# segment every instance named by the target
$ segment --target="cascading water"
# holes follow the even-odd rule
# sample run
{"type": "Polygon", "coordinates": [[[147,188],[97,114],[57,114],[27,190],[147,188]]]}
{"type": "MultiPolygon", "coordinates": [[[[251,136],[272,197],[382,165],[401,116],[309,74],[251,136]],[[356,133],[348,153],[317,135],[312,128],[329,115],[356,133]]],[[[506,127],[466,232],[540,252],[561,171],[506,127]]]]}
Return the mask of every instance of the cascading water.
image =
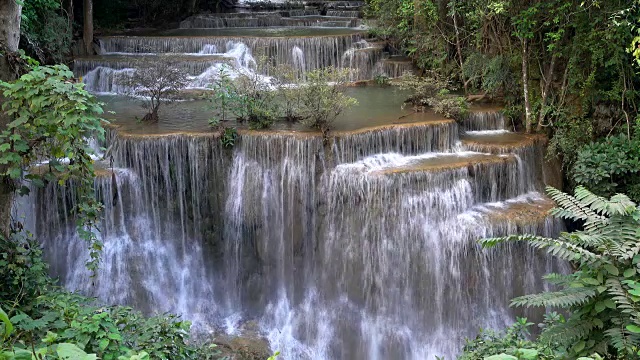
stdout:
{"type": "MultiPolygon", "coordinates": [[[[237,332],[245,321],[256,321],[274,350],[281,350],[283,359],[434,359],[435,355],[455,358],[466,336],[473,336],[479,328],[502,328],[522,313],[508,306],[510,298],[544,289],[540,275],[562,266],[520,244],[489,251],[479,248],[476,239],[525,232],[553,236],[561,230],[561,223],[546,216],[551,202],[541,195],[542,139],[507,132],[503,116],[495,111],[475,113],[460,126],[453,120],[427,120],[366,127],[352,131],[335,132],[326,140],[316,133],[241,131],[233,149],[224,149],[214,133],[177,133],[158,135],[137,135],[113,128],[108,132],[105,156],[112,160],[94,183],[105,210],[100,236],[105,245],[100,272],[93,286],[84,267],[84,244],[76,235],[69,214],[73,204],[73,184],[62,186],[55,184],[33,192],[28,207],[36,211],[34,231],[43,242],[53,271],[66,286],[111,303],[130,304],[149,313],[171,311],[195,322],[195,332],[237,332]]],[[[190,53],[192,57],[223,54],[232,61],[213,65],[192,78],[192,87],[205,87],[209,77],[225,66],[240,72],[256,67],[253,56],[259,48],[270,48],[276,63],[290,63],[300,71],[335,65],[356,68],[373,77],[378,62],[361,57],[373,44],[359,43],[361,34],[312,37],[114,37],[101,39],[104,52],[149,53],[190,53]]],[[[97,68],[83,79],[90,90],[118,92],[109,77],[115,72],[133,70],[97,68]]],[[[354,11],[348,1],[335,10],[354,11]]]]}

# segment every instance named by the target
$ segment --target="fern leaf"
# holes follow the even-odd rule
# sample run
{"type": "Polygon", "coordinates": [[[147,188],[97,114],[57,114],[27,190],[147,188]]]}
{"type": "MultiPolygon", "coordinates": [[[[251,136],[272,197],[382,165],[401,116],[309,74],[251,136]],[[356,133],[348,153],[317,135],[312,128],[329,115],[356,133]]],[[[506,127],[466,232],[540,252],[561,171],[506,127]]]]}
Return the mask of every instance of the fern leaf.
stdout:
{"type": "Polygon", "coordinates": [[[578,287],[574,288],[568,288],[555,292],[547,292],[522,296],[516,298],[511,301],[511,306],[538,307],[568,308],[586,303],[596,295],[596,289],[589,287],[578,287]]]}

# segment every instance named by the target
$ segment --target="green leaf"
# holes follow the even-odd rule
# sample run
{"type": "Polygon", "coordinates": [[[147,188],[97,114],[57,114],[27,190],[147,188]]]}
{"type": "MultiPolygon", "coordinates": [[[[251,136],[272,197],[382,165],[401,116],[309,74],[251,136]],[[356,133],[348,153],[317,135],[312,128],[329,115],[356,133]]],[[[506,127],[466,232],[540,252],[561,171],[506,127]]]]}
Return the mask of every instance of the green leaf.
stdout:
{"type": "Polygon", "coordinates": [[[90,355],[77,346],[73,344],[67,343],[61,343],[56,346],[56,352],[58,356],[59,356],[61,360],[91,360],[98,358],[94,355],[90,355]]]}
{"type": "Polygon", "coordinates": [[[586,346],[586,342],[584,341],[580,341],[573,346],[573,350],[575,353],[579,353],[583,350],[584,350],[586,346]]]}
{"type": "Polygon", "coordinates": [[[100,340],[99,344],[99,348],[102,352],[103,351],[109,346],[110,340],[105,338],[104,338],[100,340]]]}
{"type": "Polygon", "coordinates": [[[0,306],[0,320],[4,325],[4,333],[3,338],[8,338],[11,334],[13,331],[13,326],[8,316],[0,306]]]}
{"type": "Polygon", "coordinates": [[[32,353],[29,351],[22,349],[14,349],[14,359],[17,360],[32,360],[32,353]]]}
{"type": "Polygon", "coordinates": [[[619,274],[619,270],[614,265],[610,264],[605,264],[604,267],[605,270],[610,274],[614,276],[618,276],[619,274]]]}
{"type": "Polygon", "coordinates": [[[485,357],[484,360],[518,360],[518,358],[514,356],[509,355],[502,353],[502,354],[485,357]]]}
{"type": "Polygon", "coordinates": [[[635,325],[633,324],[629,324],[631,325],[627,325],[626,328],[629,332],[636,334],[640,334],[640,326],[635,325]]]}
{"type": "Polygon", "coordinates": [[[634,276],[636,274],[636,270],[633,268],[631,268],[624,271],[623,275],[625,278],[630,278],[634,276]]]}
{"type": "Polygon", "coordinates": [[[516,355],[517,355],[519,359],[529,360],[533,360],[537,359],[539,354],[537,350],[532,349],[528,349],[520,348],[516,350],[516,355]]]}

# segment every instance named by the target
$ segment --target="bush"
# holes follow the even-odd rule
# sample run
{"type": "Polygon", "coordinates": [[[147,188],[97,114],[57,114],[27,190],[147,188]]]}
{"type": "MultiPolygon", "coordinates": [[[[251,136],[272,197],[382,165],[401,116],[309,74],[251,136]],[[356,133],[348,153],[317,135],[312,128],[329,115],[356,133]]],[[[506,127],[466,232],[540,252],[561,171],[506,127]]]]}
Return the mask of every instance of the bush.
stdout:
{"type": "Polygon", "coordinates": [[[42,63],[63,63],[70,49],[72,41],[72,25],[67,17],[63,15],[64,11],[61,7],[61,2],[56,0],[31,0],[24,2],[22,13],[21,32],[24,40],[26,40],[24,46],[30,53],[39,59],[42,63]]]}
{"type": "Polygon", "coordinates": [[[308,83],[302,89],[302,123],[312,128],[320,130],[325,138],[333,127],[335,119],[346,109],[357,104],[356,100],[344,94],[349,74],[349,70],[340,70],[330,67],[329,68],[319,69],[308,72],[306,75],[308,83]]]}
{"type": "Polygon", "coordinates": [[[573,168],[573,178],[576,184],[585,186],[601,196],[609,196],[619,193],[627,193],[634,201],[640,201],[640,141],[636,139],[629,139],[623,135],[611,136],[594,143],[585,146],[577,153],[577,159],[573,168]]]}
{"type": "Polygon", "coordinates": [[[503,333],[497,332],[490,330],[481,330],[475,339],[467,341],[463,349],[463,353],[458,360],[468,360],[485,359],[498,354],[504,355],[506,360],[508,356],[513,356],[517,359],[524,359],[549,360],[557,358],[553,349],[547,346],[529,340],[530,334],[529,328],[533,325],[524,318],[518,318],[516,323],[510,327],[503,333]]]}
{"type": "Polygon", "coordinates": [[[435,75],[428,77],[421,77],[411,74],[407,74],[402,77],[398,85],[400,89],[409,91],[413,94],[404,102],[411,104],[415,111],[424,111],[429,108],[435,112],[444,116],[450,118],[460,121],[465,118],[468,113],[469,104],[464,97],[452,95],[450,91],[455,90],[452,86],[450,82],[439,76],[435,75]]]}

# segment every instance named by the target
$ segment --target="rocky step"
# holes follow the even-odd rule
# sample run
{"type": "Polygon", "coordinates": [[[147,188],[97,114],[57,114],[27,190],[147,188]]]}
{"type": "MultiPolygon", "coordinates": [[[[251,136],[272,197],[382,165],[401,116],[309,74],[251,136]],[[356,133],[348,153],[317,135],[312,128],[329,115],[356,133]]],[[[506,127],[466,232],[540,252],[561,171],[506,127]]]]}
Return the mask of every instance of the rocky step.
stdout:
{"type": "Polygon", "coordinates": [[[507,155],[496,155],[471,152],[464,152],[458,153],[426,154],[426,155],[407,158],[405,163],[398,165],[385,166],[380,169],[370,172],[374,175],[388,175],[403,174],[421,172],[437,172],[461,169],[467,169],[471,175],[476,170],[484,166],[499,165],[515,162],[515,157],[507,155]]]}
{"type": "Polygon", "coordinates": [[[555,204],[552,200],[537,192],[532,192],[503,202],[487,203],[475,207],[470,211],[463,215],[478,218],[482,218],[492,224],[510,224],[522,226],[539,224],[550,219],[550,210],[554,208],[555,204]]]}
{"type": "Polygon", "coordinates": [[[485,131],[467,131],[461,138],[461,142],[464,147],[469,150],[496,154],[500,154],[533,147],[545,139],[545,137],[540,135],[530,134],[516,133],[505,130],[487,130],[485,131]]]}
{"type": "Polygon", "coordinates": [[[171,64],[184,70],[190,75],[199,75],[215,64],[222,63],[228,63],[233,64],[237,59],[220,54],[196,54],[190,55],[186,54],[134,55],[119,54],[117,55],[102,55],[87,57],[81,57],[74,59],[73,71],[76,76],[84,76],[89,72],[99,67],[106,67],[117,70],[131,68],[137,68],[151,62],[163,62],[171,64]]]}

